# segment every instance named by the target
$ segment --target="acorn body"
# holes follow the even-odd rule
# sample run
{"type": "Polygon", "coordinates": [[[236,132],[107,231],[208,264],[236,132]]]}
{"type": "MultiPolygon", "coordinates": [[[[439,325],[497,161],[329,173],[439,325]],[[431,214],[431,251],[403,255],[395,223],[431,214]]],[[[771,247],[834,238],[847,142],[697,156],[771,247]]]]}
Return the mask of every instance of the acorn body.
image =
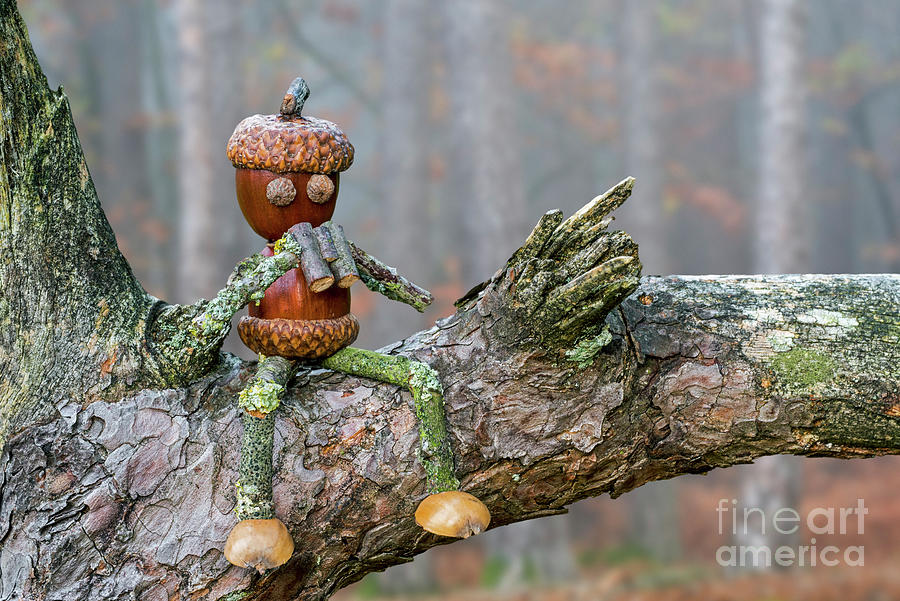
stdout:
{"type": "MultiPolygon", "coordinates": [[[[352,343],[358,335],[359,323],[350,311],[350,289],[332,286],[318,293],[311,291],[299,269],[292,269],[270,286],[258,305],[252,302],[249,308],[249,315],[241,319],[238,329],[241,338],[245,345],[255,352],[268,356],[276,355],[290,358],[313,360],[326,357],[352,343]]],[[[261,254],[271,256],[274,252],[267,246],[261,254]]]]}

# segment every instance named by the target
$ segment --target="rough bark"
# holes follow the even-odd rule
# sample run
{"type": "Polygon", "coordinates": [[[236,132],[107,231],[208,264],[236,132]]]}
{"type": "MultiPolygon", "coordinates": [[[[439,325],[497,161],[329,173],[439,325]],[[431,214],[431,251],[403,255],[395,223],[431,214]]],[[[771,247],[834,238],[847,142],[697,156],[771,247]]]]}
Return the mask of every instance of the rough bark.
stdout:
{"type": "MultiPolygon", "coordinates": [[[[641,242],[641,260],[647,273],[658,274],[670,273],[676,260],[667,236],[670,212],[663,209],[665,163],[661,151],[664,135],[660,117],[665,95],[659,73],[666,61],[656,44],[660,36],[658,6],[653,2],[635,2],[626,0],[621,3],[622,25],[619,39],[621,106],[622,121],[621,132],[622,165],[627,172],[639,175],[641,184],[635,198],[622,209],[622,222],[631,234],[641,242]]],[[[664,561],[679,556],[680,534],[678,523],[679,510],[674,482],[666,482],[639,491],[630,498],[628,542],[638,547],[655,559],[664,561]]]]}
{"type": "MultiPolygon", "coordinates": [[[[900,445],[900,374],[898,368],[900,276],[773,276],[764,278],[649,278],[608,320],[614,339],[590,361],[515,340],[503,291],[491,286],[477,303],[428,331],[415,335],[393,351],[428,362],[442,375],[452,445],[463,487],[488,503],[497,525],[558,512],[578,498],[605,493],[616,495],[649,481],[731,465],[774,453],[853,457],[895,452],[900,445]]],[[[369,572],[403,561],[441,541],[418,530],[411,515],[424,493],[424,474],[415,458],[419,440],[412,397],[400,388],[322,371],[304,371],[297,377],[277,415],[275,509],[295,535],[298,551],[289,565],[262,578],[226,564],[219,551],[235,519],[231,513],[241,428],[234,398],[253,370],[233,359],[187,389],[143,390],[116,401],[64,405],[56,418],[31,426],[9,439],[3,458],[3,598],[15,598],[13,591],[44,592],[48,598],[124,598],[132,588],[140,599],[162,594],[214,599],[239,589],[254,597],[317,599],[369,572]]]]}
{"type": "MultiPolygon", "coordinates": [[[[0,2],[0,413],[0,599],[319,599],[368,573],[405,560],[443,541],[417,528],[412,513],[425,493],[415,402],[404,388],[308,367],[296,375],[275,415],[274,507],[295,538],[297,551],[288,564],[263,576],[227,564],[220,551],[233,524],[241,428],[237,398],[256,366],[217,352],[228,323],[206,318],[228,304],[223,298],[172,307],[144,293],[120,254],[93,190],[64,94],[48,90],[12,0],[0,2]]],[[[567,504],[586,496],[621,493],[649,481],[723,467],[773,453],[851,457],[896,453],[900,447],[900,276],[649,277],[617,308],[618,302],[638,285],[636,247],[625,233],[606,233],[604,215],[626,199],[632,183],[627,180],[565,221],[551,210],[496,277],[461,300],[457,314],[389,348],[389,352],[428,364],[440,374],[457,479],[491,508],[494,526],[562,512],[567,504]]],[[[289,269],[290,261],[278,256],[242,265],[222,294],[264,285],[270,269],[289,269]]]]}

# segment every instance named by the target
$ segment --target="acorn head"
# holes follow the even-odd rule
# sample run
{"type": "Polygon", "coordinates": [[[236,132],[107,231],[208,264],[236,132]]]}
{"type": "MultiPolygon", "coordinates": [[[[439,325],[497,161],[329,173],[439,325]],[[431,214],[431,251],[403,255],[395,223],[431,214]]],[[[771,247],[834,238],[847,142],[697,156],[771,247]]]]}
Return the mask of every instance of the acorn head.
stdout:
{"type": "Polygon", "coordinates": [[[225,557],[231,564],[244,568],[255,568],[261,573],[280,566],[287,562],[293,553],[294,543],[284,524],[277,518],[269,519],[249,519],[240,521],[232,530],[227,539],[225,547],[225,557]]]}
{"type": "Polygon", "coordinates": [[[460,538],[467,538],[472,535],[480,534],[488,527],[491,517],[489,510],[480,500],[471,494],[459,491],[448,491],[429,495],[420,503],[415,513],[415,517],[417,524],[427,531],[439,535],[460,538]]]}
{"type": "Polygon", "coordinates": [[[339,175],[352,165],[355,150],[341,128],[333,122],[300,114],[309,93],[309,87],[302,78],[296,78],[284,94],[278,114],[248,116],[237,125],[226,146],[226,155],[236,169],[235,181],[238,203],[247,221],[255,231],[269,241],[277,240],[294,224],[307,221],[315,227],[332,218],[339,189],[339,175]]]}

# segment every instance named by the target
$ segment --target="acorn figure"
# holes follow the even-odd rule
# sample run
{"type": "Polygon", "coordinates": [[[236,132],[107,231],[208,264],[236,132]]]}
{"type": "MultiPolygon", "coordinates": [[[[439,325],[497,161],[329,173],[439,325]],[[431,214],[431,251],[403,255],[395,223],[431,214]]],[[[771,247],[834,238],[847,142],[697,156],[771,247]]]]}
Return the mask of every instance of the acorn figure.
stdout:
{"type": "Polygon", "coordinates": [[[359,323],[350,310],[350,287],[360,278],[368,288],[422,311],[434,300],[429,292],[412,283],[347,239],[341,226],[332,222],[339,186],[339,174],[352,165],[354,148],[339,127],[332,122],[300,115],[310,90],[303,78],[295,78],[284,96],[279,115],[255,115],[242,120],[227,143],[226,154],[236,168],[236,194],[241,209],[250,226],[268,242],[261,257],[288,256],[297,265],[274,282],[240,320],[238,331],[243,343],[262,356],[254,379],[238,396],[244,425],[235,511],[241,520],[226,540],[225,555],[232,564],[264,571],[286,563],[295,548],[285,525],[275,517],[272,497],[274,413],[299,361],[319,361],[323,367],[408,388],[413,395],[419,426],[421,453],[428,495],[416,512],[416,520],[424,529],[440,535],[464,537],[484,531],[490,521],[490,512],[476,497],[460,491],[446,428],[442,388],[437,374],[429,365],[403,357],[350,348],[358,333],[359,323]]]}
{"type": "Polygon", "coordinates": [[[274,254],[272,245],[292,227],[296,227],[298,240],[303,249],[300,259],[302,268],[293,269],[276,281],[257,304],[249,306],[249,315],[241,320],[238,329],[242,341],[257,353],[306,360],[325,357],[352,343],[358,334],[359,323],[350,311],[350,287],[359,277],[342,229],[329,221],[334,212],[339,188],[339,174],[353,164],[354,148],[339,127],[332,122],[300,115],[310,89],[302,78],[296,78],[285,95],[278,115],[255,115],[242,120],[228,141],[226,154],[236,168],[235,182],[239,206],[251,227],[271,244],[261,252],[266,256],[274,254]]]}

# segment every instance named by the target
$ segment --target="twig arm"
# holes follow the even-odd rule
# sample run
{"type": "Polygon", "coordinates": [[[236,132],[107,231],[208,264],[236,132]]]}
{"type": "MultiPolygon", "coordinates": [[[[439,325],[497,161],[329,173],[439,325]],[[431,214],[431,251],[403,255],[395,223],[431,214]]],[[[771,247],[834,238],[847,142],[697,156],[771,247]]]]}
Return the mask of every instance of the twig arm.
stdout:
{"type": "Polygon", "coordinates": [[[431,293],[397,273],[396,269],[385,264],[350,241],[349,246],[361,278],[368,289],[393,300],[407,304],[422,313],[434,300],[431,293]]]}
{"type": "Polygon", "coordinates": [[[247,304],[261,299],[267,288],[289,270],[296,267],[303,250],[290,232],[275,244],[276,254],[268,258],[260,254],[249,257],[239,263],[223,288],[210,300],[201,300],[189,305],[169,305],[161,303],[148,328],[148,341],[158,377],[168,385],[182,385],[198,378],[218,359],[220,347],[230,330],[232,317],[247,304]]]}

